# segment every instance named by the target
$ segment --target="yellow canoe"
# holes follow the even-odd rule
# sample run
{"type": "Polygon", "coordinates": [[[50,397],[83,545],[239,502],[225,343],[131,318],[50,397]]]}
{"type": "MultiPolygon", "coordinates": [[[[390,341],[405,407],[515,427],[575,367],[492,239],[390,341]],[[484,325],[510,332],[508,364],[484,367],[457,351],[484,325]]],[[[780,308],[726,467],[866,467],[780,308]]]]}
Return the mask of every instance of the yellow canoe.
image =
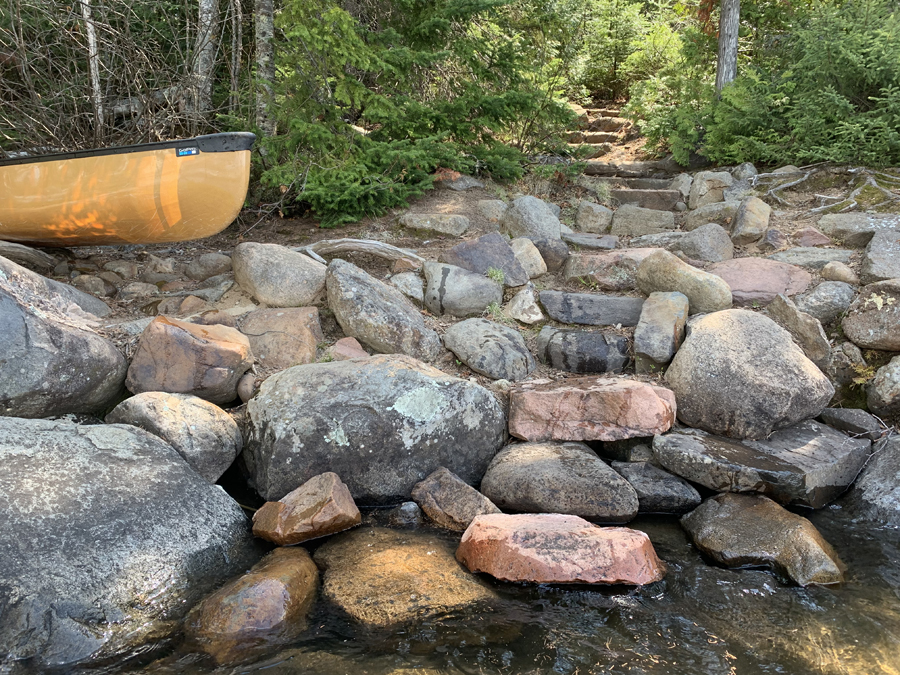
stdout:
{"type": "Polygon", "coordinates": [[[98,245],[171,242],[198,239],[218,233],[234,221],[243,206],[248,186],[250,167],[250,152],[256,136],[249,133],[224,133],[201,136],[190,139],[4,160],[0,160],[0,240],[55,246],[98,245]]]}

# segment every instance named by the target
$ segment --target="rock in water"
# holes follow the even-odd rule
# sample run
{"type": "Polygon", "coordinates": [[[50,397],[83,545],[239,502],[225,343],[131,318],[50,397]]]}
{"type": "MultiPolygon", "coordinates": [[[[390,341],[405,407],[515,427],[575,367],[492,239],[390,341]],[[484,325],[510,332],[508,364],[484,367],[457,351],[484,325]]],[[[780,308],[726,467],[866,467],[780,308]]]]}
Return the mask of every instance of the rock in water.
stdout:
{"type": "Polygon", "coordinates": [[[426,327],[422,316],[412,303],[396,289],[376,279],[355,265],[336,258],[329,264],[326,276],[328,303],[347,336],[355,337],[375,350],[384,353],[400,353],[424,360],[432,360],[440,354],[442,349],[440,339],[434,331],[426,327]]]}
{"type": "Polygon", "coordinates": [[[211,483],[216,482],[237,457],[243,446],[241,431],[232,417],[216,405],[194,396],[161,392],[146,392],[127,399],[114,408],[105,418],[107,424],[129,424],[143,429],[159,437],[173,447],[195,471],[211,483]]]}
{"type": "Polygon", "coordinates": [[[288,546],[342,531],[361,523],[361,515],[347,487],[334,472],[326,472],[311,479],[278,501],[265,503],[253,516],[253,534],[281,546],[288,546]]]}
{"type": "Polygon", "coordinates": [[[638,497],[631,485],[597,456],[592,450],[582,443],[521,443],[509,445],[495,456],[482,479],[481,490],[492,502],[506,510],[530,513],[559,513],[575,515],[591,520],[608,523],[624,523],[634,518],[638,511],[638,497]]]}
{"type": "Polygon", "coordinates": [[[814,508],[821,508],[837,497],[852,483],[870,455],[871,441],[864,439],[856,439],[814,421],[805,421],[793,427],[772,433],[766,440],[740,442],[694,430],[675,432],[654,438],[653,451],[656,461],[670,471],[691,481],[719,491],[763,493],[782,503],[793,503],[814,508]]]}
{"type": "Polygon", "coordinates": [[[324,291],[326,269],[323,264],[307,256],[280,245],[249,242],[239,243],[233,251],[232,258],[235,280],[241,287],[260,302],[272,307],[298,307],[312,305],[320,302],[324,291]]]}
{"type": "Polygon", "coordinates": [[[379,528],[364,528],[337,536],[320,547],[315,554],[315,561],[324,572],[323,594],[357,621],[370,626],[381,627],[422,620],[430,615],[456,610],[471,611],[495,598],[495,594],[461,568],[454,558],[452,544],[439,536],[411,531],[400,532],[379,528]]]}
{"type": "Polygon", "coordinates": [[[201,478],[170,446],[148,432],[126,425],[82,426],[61,422],[0,417],[0,522],[7,524],[0,531],[0,662],[7,666],[25,661],[35,671],[65,670],[128,653],[148,641],[159,641],[177,628],[177,621],[195,602],[226,579],[251,566],[258,556],[241,509],[224,491],[201,478]]]}
{"type": "Polygon", "coordinates": [[[818,415],[834,395],[834,387],[792,340],[790,334],[766,316],[744,310],[727,310],[702,317],[693,322],[688,335],[666,372],[665,380],[675,394],[678,405],[678,418],[686,425],[737,438],[764,438],[772,431],[818,415]]]}
{"type": "Polygon", "coordinates": [[[254,485],[266,500],[277,500],[313,476],[330,470],[341,476],[359,505],[395,503],[409,498],[413,486],[442,465],[474,485],[506,438],[506,419],[495,396],[477,384],[455,378],[411,358],[399,355],[380,355],[363,359],[297,366],[267,379],[256,397],[249,402],[250,434],[244,454],[254,485]]]}
{"type": "Polygon", "coordinates": [[[276,549],[240,577],[230,582],[200,603],[188,617],[186,631],[189,644],[211,655],[219,665],[243,660],[291,641],[307,627],[306,617],[315,601],[318,585],[318,571],[308,552],[300,547],[276,549]]]}
{"type": "MultiPolygon", "coordinates": [[[[0,415],[23,417],[41,417],[71,413],[95,413],[105,411],[122,391],[127,366],[124,357],[112,343],[94,332],[92,318],[73,303],[71,298],[54,292],[48,280],[0,257],[0,342],[4,350],[0,358],[0,415]]],[[[81,293],[70,287],[65,286],[73,293],[81,293]]]]}
{"type": "Polygon", "coordinates": [[[444,342],[446,347],[460,358],[459,359],[474,371],[495,379],[503,379],[514,381],[524,378],[533,371],[536,365],[533,357],[519,332],[512,328],[483,319],[472,318],[452,326],[444,333],[444,342]]]}
{"type": "Polygon", "coordinates": [[[724,494],[708,500],[681,519],[681,523],[699,549],[718,562],[730,567],[744,567],[750,565],[764,565],[774,567],[799,585],[839,583],[843,581],[843,564],[815,527],[806,519],[790,512],[766,497],[746,495],[724,494]]]}
{"type": "Polygon", "coordinates": [[[852,507],[864,517],[891,526],[900,526],[900,436],[892,436],[877,443],[871,460],[864,469],[849,495],[848,500],[852,507]]]}
{"type": "Polygon", "coordinates": [[[497,514],[478,516],[465,532],[456,554],[457,559],[473,572],[485,572],[502,580],[541,583],[573,583],[642,585],[661,580],[665,574],[665,568],[659,560],[647,535],[642,532],[620,527],[600,528],[576,516],[557,514],[534,514],[512,515],[497,514]]]}
{"type": "Polygon", "coordinates": [[[412,496],[426,514],[439,526],[458,531],[464,531],[477,515],[500,513],[499,509],[485,496],[445,468],[441,467],[415,486],[412,492],[412,496]]]}
{"type": "Polygon", "coordinates": [[[664,433],[675,421],[675,397],[669,389],[631,380],[581,377],[560,381],[536,380],[518,385],[511,390],[509,430],[511,435],[527,441],[576,441],[595,440],[612,441],[664,433]]]}

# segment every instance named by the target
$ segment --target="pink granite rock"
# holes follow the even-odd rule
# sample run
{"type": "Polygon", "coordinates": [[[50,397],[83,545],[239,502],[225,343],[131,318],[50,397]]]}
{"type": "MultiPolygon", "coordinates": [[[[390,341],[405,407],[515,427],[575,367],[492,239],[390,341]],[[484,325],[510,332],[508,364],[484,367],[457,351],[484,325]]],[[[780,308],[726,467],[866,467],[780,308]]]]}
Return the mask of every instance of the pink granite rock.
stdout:
{"type": "Polygon", "coordinates": [[[334,361],[341,361],[356,358],[364,358],[370,356],[354,337],[346,337],[336,341],[327,351],[334,361]]]}
{"type": "Polygon", "coordinates": [[[577,516],[557,514],[530,514],[516,515],[492,514],[477,516],[465,532],[456,553],[456,558],[472,572],[484,572],[503,580],[541,583],[646,584],[661,580],[666,573],[646,533],[622,527],[598,527],[577,516]]]}
{"type": "Polygon", "coordinates": [[[768,259],[748,257],[724,261],[711,266],[708,271],[724,279],[731,289],[734,303],[739,306],[765,305],[772,301],[779,294],[790,296],[804,292],[811,282],[811,274],[800,267],[768,259]]]}
{"type": "Polygon", "coordinates": [[[509,431],[511,435],[526,441],[580,441],[595,440],[610,441],[661,434],[668,430],[675,421],[676,405],[674,394],[666,388],[632,380],[592,377],[581,377],[560,381],[536,380],[516,386],[510,393],[509,431]]]}
{"type": "Polygon", "coordinates": [[[799,246],[804,247],[812,247],[832,244],[831,238],[824,234],[814,227],[807,227],[796,232],[793,237],[799,246]]]}

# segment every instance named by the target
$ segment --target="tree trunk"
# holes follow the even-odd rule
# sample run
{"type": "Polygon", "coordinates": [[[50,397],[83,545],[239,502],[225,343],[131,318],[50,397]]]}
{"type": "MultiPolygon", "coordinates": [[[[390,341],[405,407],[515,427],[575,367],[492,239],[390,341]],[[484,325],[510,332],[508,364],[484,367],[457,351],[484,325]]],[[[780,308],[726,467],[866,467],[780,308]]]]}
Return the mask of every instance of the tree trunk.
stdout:
{"type": "Polygon", "coordinates": [[[273,84],[275,77],[274,48],[274,17],[273,0],[255,0],[256,83],[256,124],[265,136],[273,136],[275,129],[275,122],[271,109],[273,98],[273,84]]]}
{"type": "Polygon", "coordinates": [[[735,79],[737,71],[738,36],[740,13],[740,0],[721,0],[719,27],[717,68],[715,88],[718,95],[724,87],[735,79]]]}
{"type": "Polygon", "coordinates": [[[85,23],[88,48],[88,56],[94,114],[94,132],[95,140],[98,144],[102,141],[104,129],[104,113],[99,68],[99,54],[96,36],[95,24],[92,17],[91,0],[81,0],[81,12],[85,23]]]}
{"type": "Polygon", "coordinates": [[[193,62],[193,92],[192,110],[202,116],[210,111],[212,107],[212,87],[217,47],[217,32],[219,21],[219,0],[199,0],[198,27],[197,40],[193,62]]]}
{"type": "Polygon", "coordinates": [[[229,112],[233,115],[237,113],[239,102],[240,72],[242,49],[243,51],[242,38],[243,15],[241,4],[241,0],[232,0],[232,43],[231,66],[230,72],[231,80],[231,94],[229,100],[229,112]]]}

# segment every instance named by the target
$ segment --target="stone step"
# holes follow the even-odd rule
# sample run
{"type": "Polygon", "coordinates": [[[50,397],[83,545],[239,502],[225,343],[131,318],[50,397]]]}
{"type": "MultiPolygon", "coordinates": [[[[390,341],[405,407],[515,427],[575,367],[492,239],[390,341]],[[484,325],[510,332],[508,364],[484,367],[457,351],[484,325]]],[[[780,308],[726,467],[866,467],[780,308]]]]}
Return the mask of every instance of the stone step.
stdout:
{"type": "Polygon", "coordinates": [[[578,155],[584,159],[595,159],[611,152],[612,148],[612,144],[608,143],[593,144],[585,143],[569,143],[568,145],[573,155],[578,155]]]}
{"type": "Polygon", "coordinates": [[[582,186],[587,187],[592,187],[599,183],[604,183],[615,189],[648,190],[667,190],[671,189],[672,179],[668,178],[617,177],[595,176],[585,180],[590,183],[582,186]]]}
{"type": "Polygon", "coordinates": [[[620,139],[617,133],[594,131],[576,131],[569,134],[568,143],[585,143],[589,144],[614,143],[620,139]]]}
{"type": "Polygon", "coordinates": [[[595,108],[585,109],[589,116],[614,117],[619,117],[620,113],[620,109],[608,108],[604,108],[600,109],[595,108]]]}
{"type": "Polygon", "coordinates": [[[618,117],[599,117],[589,121],[586,128],[588,131],[601,132],[620,132],[629,122],[627,119],[618,117]]]}
{"type": "Polygon", "coordinates": [[[654,177],[662,175],[673,175],[681,172],[681,168],[671,157],[661,160],[613,163],[595,159],[587,161],[584,173],[589,176],[654,177]]]}
{"type": "Polygon", "coordinates": [[[674,210],[677,203],[683,203],[684,198],[681,192],[677,190],[659,189],[613,189],[610,196],[618,201],[620,205],[632,204],[644,208],[665,211],[674,210]]]}

